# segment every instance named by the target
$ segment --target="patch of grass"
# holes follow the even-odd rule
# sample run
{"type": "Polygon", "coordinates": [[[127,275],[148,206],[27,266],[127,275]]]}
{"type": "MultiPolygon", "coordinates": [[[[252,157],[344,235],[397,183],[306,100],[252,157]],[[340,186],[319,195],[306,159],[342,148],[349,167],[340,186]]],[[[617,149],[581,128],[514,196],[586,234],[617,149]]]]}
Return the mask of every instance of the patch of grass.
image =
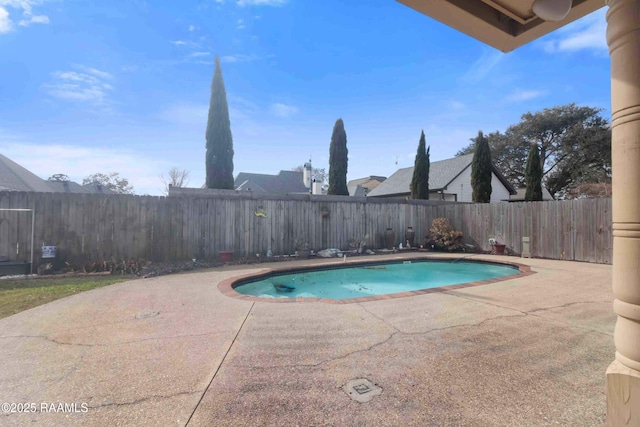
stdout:
{"type": "Polygon", "coordinates": [[[0,319],[49,302],[85,291],[117,283],[131,279],[131,276],[84,276],[78,277],[35,279],[14,279],[0,280],[0,319]]]}

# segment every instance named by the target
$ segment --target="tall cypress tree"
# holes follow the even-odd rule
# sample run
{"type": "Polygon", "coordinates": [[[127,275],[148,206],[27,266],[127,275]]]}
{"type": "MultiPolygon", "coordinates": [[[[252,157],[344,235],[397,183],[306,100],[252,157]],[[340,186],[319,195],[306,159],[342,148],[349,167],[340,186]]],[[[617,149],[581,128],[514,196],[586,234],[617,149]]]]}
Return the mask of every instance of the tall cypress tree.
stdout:
{"type": "Polygon", "coordinates": [[[349,195],[346,178],[347,174],[348,158],[347,139],[343,121],[340,117],[334,125],[330,146],[329,171],[329,185],[327,195],[349,195]]]}
{"type": "Polygon", "coordinates": [[[429,167],[430,169],[429,152],[430,148],[425,148],[426,144],[424,131],[422,131],[416,156],[415,161],[413,175],[410,187],[411,191],[411,199],[429,199],[429,167]]]}
{"type": "Polygon", "coordinates": [[[479,131],[477,138],[475,140],[475,146],[471,169],[472,201],[479,203],[489,203],[492,190],[491,182],[492,176],[492,166],[490,150],[488,139],[484,137],[482,131],[479,131]]]}
{"type": "Polygon", "coordinates": [[[219,59],[216,55],[215,62],[215,69],[211,87],[211,93],[206,134],[206,188],[225,189],[234,189],[233,168],[233,156],[234,152],[226,92],[219,59]]]}
{"type": "Polygon", "coordinates": [[[525,174],[526,189],[525,196],[525,201],[543,201],[542,188],[542,178],[543,172],[539,152],[538,145],[534,143],[531,146],[526,163],[525,174]]]}

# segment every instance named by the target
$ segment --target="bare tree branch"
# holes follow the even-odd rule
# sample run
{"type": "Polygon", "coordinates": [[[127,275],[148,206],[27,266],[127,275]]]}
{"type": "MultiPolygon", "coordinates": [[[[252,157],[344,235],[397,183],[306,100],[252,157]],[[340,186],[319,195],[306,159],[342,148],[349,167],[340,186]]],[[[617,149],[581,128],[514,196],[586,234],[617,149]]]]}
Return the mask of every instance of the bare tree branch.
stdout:
{"type": "Polygon", "coordinates": [[[163,194],[168,195],[170,186],[175,187],[185,187],[189,182],[188,178],[190,173],[185,169],[180,170],[176,167],[172,167],[168,172],[168,177],[165,178],[163,174],[159,177],[164,185],[163,194]]]}

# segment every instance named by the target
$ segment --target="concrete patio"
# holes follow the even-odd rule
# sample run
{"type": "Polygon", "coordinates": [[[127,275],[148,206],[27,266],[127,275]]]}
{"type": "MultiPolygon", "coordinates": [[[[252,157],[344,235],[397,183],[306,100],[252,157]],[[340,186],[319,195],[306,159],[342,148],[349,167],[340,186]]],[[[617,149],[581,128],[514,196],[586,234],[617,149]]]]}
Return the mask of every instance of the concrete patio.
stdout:
{"type": "MultiPolygon", "coordinates": [[[[606,421],[605,372],[614,356],[611,266],[561,261],[484,256],[473,256],[477,259],[507,260],[529,265],[536,274],[482,286],[401,298],[348,304],[302,303],[278,304],[248,301],[224,296],[216,286],[225,279],[267,269],[270,265],[235,267],[125,282],[73,296],[0,320],[0,402],[36,403],[37,413],[0,414],[1,425],[132,425],[255,426],[263,425],[420,426],[587,426],[600,425],[606,421]],[[342,388],[353,379],[367,379],[382,388],[382,393],[366,403],[354,402],[342,388]],[[77,413],[41,412],[41,403],[76,403],[77,413]]],[[[335,261],[313,260],[309,264],[335,261]]]]}

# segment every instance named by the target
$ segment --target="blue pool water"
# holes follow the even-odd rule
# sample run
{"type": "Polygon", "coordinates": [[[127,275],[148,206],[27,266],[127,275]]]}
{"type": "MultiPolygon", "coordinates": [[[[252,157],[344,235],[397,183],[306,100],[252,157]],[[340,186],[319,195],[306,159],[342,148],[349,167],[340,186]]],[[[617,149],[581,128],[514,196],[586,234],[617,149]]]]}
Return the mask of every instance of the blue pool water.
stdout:
{"type": "Polygon", "coordinates": [[[236,286],[235,289],[238,293],[266,298],[291,298],[300,297],[333,299],[338,300],[404,292],[472,282],[519,274],[519,269],[512,266],[475,262],[425,261],[406,261],[399,263],[391,263],[305,271],[294,273],[275,275],[236,286]]]}

